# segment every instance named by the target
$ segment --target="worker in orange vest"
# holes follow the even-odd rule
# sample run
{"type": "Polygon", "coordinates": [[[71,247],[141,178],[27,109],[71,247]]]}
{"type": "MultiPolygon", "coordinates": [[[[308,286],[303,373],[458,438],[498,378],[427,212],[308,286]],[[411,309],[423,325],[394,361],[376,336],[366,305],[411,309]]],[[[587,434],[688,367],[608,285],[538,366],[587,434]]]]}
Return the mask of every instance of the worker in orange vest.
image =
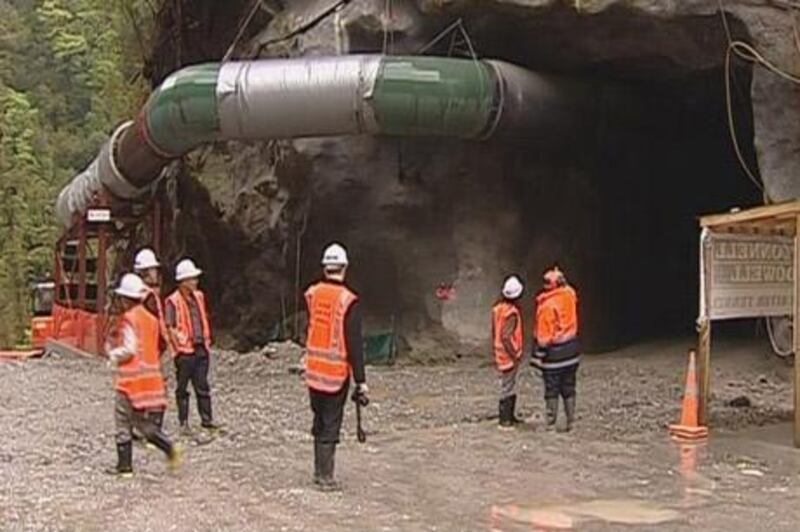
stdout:
{"type": "Polygon", "coordinates": [[[499,377],[500,387],[499,412],[499,427],[504,428],[509,428],[520,421],[515,417],[516,399],[516,388],[519,371],[523,364],[523,331],[522,316],[519,301],[524,289],[521,282],[517,276],[513,275],[505,280],[502,292],[502,297],[494,306],[492,310],[492,331],[494,358],[499,377]]]}
{"type": "Polygon", "coordinates": [[[117,459],[116,467],[109,469],[109,473],[125,477],[132,475],[132,431],[135,427],[150,443],[165,453],[172,468],[178,467],[183,452],[180,447],[173,444],[149,416],[149,412],[166,406],[166,390],[160,367],[158,346],[159,336],[158,320],[141,305],[146,291],[145,283],[136,275],[130,273],[123,276],[115,292],[121,300],[123,312],[106,345],[106,350],[110,363],[115,367],[115,416],[117,459]]]}
{"type": "Polygon", "coordinates": [[[165,311],[167,324],[175,351],[176,385],[176,398],[180,428],[182,433],[189,434],[190,430],[188,425],[189,403],[188,383],[191,381],[195,394],[202,428],[211,431],[217,431],[220,427],[213,421],[212,412],[211,392],[208,380],[212,334],[205,295],[198,287],[199,279],[203,272],[189,259],[184,259],[177,264],[175,279],[179,284],[177,289],[167,298],[165,311]]]}
{"type": "MultiPolygon", "coordinates": [[[[160,336],[159,341],[159,351],[162,355],[166,353],[172,353],[170,337],[166,326],[164,310],[161,293],[161,279],[160,264],[153,250],[145,247],[136,254],[134,262],[134,272],[141,277],[146,286],[146,292],[143,304],[152,315],[158,319],[160,336]]],[[[159,427],[163,426],[164,415],[165,409],[152,411],[151,415],[159,427]]],[[[162,375],[164,374],[162,364],[162,375]]]]}
{"type": "Polygon", "coordinates": [[[314,483],[321,491],[334,491],[341,488],[334,478],[335,449],[339,441],[344,408],[352,375],[355,385],[353,400],[364,406],[368,403],[364,364],[360,309],[357,296],[344,284],[349,263],[346,251],[340,244],[332,244],[325,249],[322,260],[324,279],[308,288],[305,295],[309,313],[305,378],[309,389],[311,409],[314,417],[312,431],[314,439],[314,483]]]}
{"type": "Polygon", "coordinates": [[[575,420],[577,371],[580,360],[580,345],[578,335],[577,293],[568,283],[559,268],[555,267],[545,273],[543,290],[536,297],[535,337],[533,365],[542,370],[544,382],[547,424],[551,429],[556,426],[559,396],[563,399],[566,418],[565,430],[570,431],[575,420]]]}

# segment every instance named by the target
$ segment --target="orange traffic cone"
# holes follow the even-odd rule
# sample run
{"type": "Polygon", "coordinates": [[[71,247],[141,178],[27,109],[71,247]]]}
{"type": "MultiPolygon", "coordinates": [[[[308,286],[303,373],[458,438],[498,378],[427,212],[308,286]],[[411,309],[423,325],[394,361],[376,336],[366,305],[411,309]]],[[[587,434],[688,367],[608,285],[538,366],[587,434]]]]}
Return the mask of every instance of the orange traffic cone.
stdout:
{"type": "Polygon", "coordinates": [[[672,438],[679,441],[695,441],[707,438],[708,434],[708,427],[698,425],[698,385],[696,367],[696,354],[694,350],[689,350],[689,363],[687,373],[684,398],[683,399],[681,420],[679,424],[673,424],[669,426],[669,431],[672,438]]]}

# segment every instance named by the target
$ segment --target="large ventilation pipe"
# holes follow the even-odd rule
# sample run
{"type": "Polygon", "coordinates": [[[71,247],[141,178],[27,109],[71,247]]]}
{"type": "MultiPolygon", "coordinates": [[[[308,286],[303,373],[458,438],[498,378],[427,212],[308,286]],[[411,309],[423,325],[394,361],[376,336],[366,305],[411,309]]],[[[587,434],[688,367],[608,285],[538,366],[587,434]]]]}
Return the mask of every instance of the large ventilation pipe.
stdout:
{"type": "Polygon", "coordinates": [[[262,60],[190,66],[171,74],[153,93],[135,121],[121,125],[102,148],[97,158],[60,193],[55,208],[60,221],[67,226],[84,214],[93,197],[104,188],[120,201],[138,198],[170,162],[202,144],[219,140],[254,140],[347,135],[440,136],[480,140],[503,134],[544,142],[556,136],[559,129],[582,118],[576,103],[589,99],[586,88],[499,61],[475,61],[455,58],[354,55],[322,58],[316,57],[280,60],[262,60]]]}

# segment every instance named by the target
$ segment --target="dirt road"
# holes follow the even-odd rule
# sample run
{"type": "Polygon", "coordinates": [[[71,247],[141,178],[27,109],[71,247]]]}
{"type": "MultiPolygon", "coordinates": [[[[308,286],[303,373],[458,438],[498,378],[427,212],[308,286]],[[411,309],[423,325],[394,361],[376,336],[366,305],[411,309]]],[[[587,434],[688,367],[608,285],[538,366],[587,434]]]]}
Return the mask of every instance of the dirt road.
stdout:
{"type": "MultiPolygon", "coordinates": [[[[281,530],[409,530],[541,530],[573,527],[582,530],[619,530],[623,524],[643,530],[796,530],[800,521],[800,453],[788,448],[790,437],[785,423],[791,414],[791,369],[768,355],[762,343],[715,344],[712,411],[713,437],[705,448],[680,450],[668,441],[664,426],[677,418],[687,343],[674,341],[641,345],[611,354],[587,357],[581,368],[578,429],[570,435],[551,433],[542,428],[541,382],[530,371],[524,378],[520,402],[528,423],[520,431],[500,432],[489,417],[496,413],[495,379],[488,361],[469,359],[450,366],[369,368],[373,402],[365,415],[370,434],[367,445],[356,444],[352,406],[348,410],[337,466],[346,490],[341,494],[321,494],[311,489],[310,415],[303,383],[287,369],[297,361],[298,351],[285,347],[273,361],[256,354],[217,353],[214,362],[215,412],[228,431],[202,446],[187,441],[187,460],[180,472],[168,474],[161,456],[138,446],[133,453],[137,476],[127,482],[108,477],[101,470],[114,461],[112,408],[109,369],[88,360],[50,359],[0,365],[0,530],[281,530]],[[738,396],[747,396],[753,407],[736,409],[725,404],[738,396]]],[[[174,409],[168,415],[168,431],[175,432],[174,409]]]]}

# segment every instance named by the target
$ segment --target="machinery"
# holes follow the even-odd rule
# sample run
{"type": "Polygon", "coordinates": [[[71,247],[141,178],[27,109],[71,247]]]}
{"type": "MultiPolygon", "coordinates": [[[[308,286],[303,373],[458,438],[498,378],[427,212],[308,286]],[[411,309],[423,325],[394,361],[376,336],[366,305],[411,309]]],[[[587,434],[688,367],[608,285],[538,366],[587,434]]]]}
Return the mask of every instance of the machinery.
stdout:
{"type": "Polygon", "coordinates": [[[42,316],[34,318],[34,338],[49,352],[67,352],[89,356],[104,356],[103,349],[113,300],[110,296],[114,278],[130,262],[136,246],[145,241],[158,252],[162,243],[163,229],[162,216],[165,194],[156,194],[155,192],[137,202],[113,202],[105,193],[95,194],[85,212],[75,215],[73,223],[66,229],[56,245],[54,281],[52,285],[52,309],[50,317],[46,315],[46,305],[41,305],[42,316]]]}

